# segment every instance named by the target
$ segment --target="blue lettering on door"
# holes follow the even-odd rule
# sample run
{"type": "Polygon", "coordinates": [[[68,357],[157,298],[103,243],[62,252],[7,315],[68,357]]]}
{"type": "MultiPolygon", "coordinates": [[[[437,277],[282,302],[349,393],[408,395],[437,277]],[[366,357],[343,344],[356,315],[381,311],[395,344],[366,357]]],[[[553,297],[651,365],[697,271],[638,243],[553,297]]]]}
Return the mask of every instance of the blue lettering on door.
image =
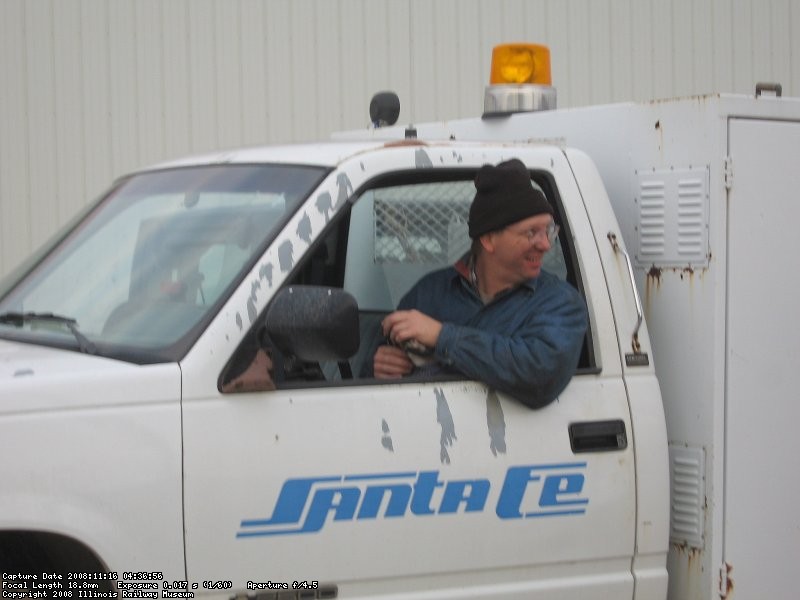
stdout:
{"type": "MultiPolygon", "coordinates": [[[[441,481],[439,471],[421,471],[374,474],[333,476],[288,479],[283,483],[270,518],[242,520],[236,537],[276,536],[319,532],[328,522],[370,520],[380,518],[402,518],[408,515],[423,516],[484,512],[491,497],[491,482],[485,478],[441,481]]],[[[586,462],[509,467],[494,506],[496,515],[502,520],[580,515],[585,513],[590,499],[583,494],[585,480],[586,462]]]]}

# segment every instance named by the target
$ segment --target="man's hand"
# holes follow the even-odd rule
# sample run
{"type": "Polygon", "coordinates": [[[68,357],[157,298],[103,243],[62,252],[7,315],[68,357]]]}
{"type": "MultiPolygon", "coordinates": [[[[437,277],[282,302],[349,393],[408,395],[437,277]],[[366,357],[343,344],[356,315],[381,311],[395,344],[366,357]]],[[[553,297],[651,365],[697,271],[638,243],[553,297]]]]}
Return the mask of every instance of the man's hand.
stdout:
{"type": "Polygon", "coordinates": [[[373,372],[376,378],[399,378],[409,375],[414,368],[414,364],[405,351],[401,349],[404,343],[413,340],[429,348],[433,348],[437,342],[442,326],[440,322],[416,310],[396,311],[388,315],[382,322],[382,332],[395,346],[384,345],[378,348],[374,357],[373,372]]]}
{"type": "Polygon", "coordinates": [[[385,345],[379,347],[374,355],[373,372],[375,377],[381,379],[395,379],[403,377],[410,374],[414,366],[410,359],[402,349],[392,346],[385,345]]]}
{"type": "Polygon", "coordinates": [[[383,334],[395,344],[402,347],[403,343],[410,340],[414,340],[429,348],[434,348],[442,328],[442,323],[416,310],[401,310],[389,314],[382,322],[383,334]]]}

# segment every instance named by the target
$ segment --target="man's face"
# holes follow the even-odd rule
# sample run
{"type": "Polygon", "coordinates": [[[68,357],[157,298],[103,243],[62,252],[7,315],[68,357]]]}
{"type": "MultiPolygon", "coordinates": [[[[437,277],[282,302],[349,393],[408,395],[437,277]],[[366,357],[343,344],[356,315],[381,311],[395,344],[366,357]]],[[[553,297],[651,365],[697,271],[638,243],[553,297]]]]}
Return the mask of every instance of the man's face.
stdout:
{"type": "Polygon", "coordinates": [[[553,226],[553,217],[548,214],[540,214],[517,222],[491,234],[494,251],[492,252],[494,265],[500,275],[512,286],[536,277],[540,274],[544,255],[552,247],[548,237],[548,228],[553,226]]]}

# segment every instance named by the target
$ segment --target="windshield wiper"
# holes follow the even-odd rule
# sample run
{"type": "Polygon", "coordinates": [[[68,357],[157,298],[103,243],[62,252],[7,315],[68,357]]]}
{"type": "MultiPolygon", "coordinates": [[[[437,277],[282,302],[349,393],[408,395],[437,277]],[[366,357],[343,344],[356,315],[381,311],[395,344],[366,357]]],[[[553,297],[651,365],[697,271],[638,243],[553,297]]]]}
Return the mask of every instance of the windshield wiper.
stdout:
{"type": "Polygon", "coordinates": [[[19,327],[22,327],[25,323],[34,321],[43,322],[50,322],[62,324],[71,332],[77,341],[80,351],[87,354],[97,354],[97,346],[83,334],[79,330],[76,319],[55,314],[49,312],[45,313],[29,312],[7,312],[0,314],[0,323],[4,323],[19,327]]]}

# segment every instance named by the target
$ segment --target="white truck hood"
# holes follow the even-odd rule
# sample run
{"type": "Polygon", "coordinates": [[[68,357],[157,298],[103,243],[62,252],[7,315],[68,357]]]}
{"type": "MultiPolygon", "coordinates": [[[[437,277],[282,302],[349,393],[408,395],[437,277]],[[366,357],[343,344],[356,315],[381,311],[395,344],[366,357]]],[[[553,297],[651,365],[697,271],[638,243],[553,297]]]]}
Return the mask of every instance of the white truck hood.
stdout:
{"type": "Polygon", "coordinates": [[[175,363],[141,366],[121,361],[47,347],[0,340],[0,415],[94,407],[107,407],[145,403],[180,401],[181,378],[179,366],[175,363]]]}

